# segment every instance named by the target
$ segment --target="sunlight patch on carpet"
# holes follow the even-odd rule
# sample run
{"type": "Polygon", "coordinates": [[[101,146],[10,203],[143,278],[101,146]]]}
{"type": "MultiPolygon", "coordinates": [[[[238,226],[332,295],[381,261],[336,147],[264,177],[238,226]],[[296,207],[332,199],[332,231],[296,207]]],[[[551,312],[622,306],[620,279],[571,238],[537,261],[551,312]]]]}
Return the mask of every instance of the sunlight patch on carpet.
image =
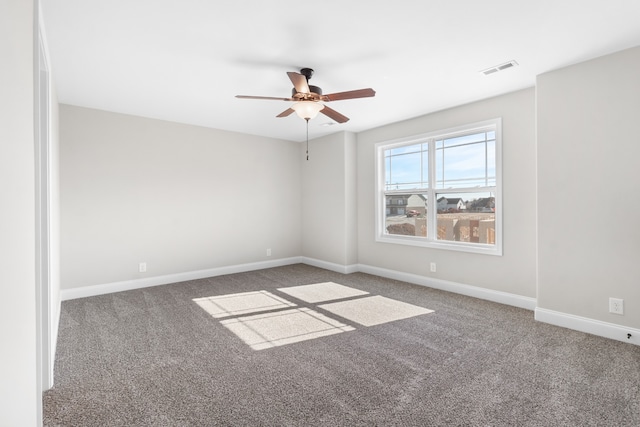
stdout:
{"type": "Polygon", "coordinates": [[[265,290],[197,298],[192,300],[214,318],[219,319],[221,324],[254,350],[261,350],[355,330],[356,327],[342,323],[337,317],[355,324],[367,327],[405,319],[434,312],[425,308],[377,295],[371,296],[369,292],[331,282],[324,282],[276,289],[280,292],[312,306],[311,308],[303,307],[265,290]],[[316,309],[326,312],[320,314],[316,309]]]}
{"type": "Polygon", "coordinates": [[[219,322],[235,334],[254,350],[260,350],[294,343],[353,330],[354,328],[307,308],[285,310],[273,313],[267,313],[224,320],[219,322]]]}
{"type": "Polygon", "coordinates": [[[425,308],[406,303],[381,296],[373,296],[352,300],[344,301],[320,305],[317,307],[364,326],[372,326],[430,313],[434,311],[425,308]]]}
{"type": "Polygon", "coordinates": [[[368,292],[331,282],[324,282],[326,283],[321,283],[297,286],[285,288],[279,288],[278,290],[300,300],[310,303],[316,303],[358,296],[366,295],[370,294],[368,292]]]}
{"type": "Polygon", "coordinates": [[[215,318],[221,318],[259,312],[292,307],[297,305],[266,291],[261,291],[249,292],[202,298],[193,299],[197,304],[215,318]]]}

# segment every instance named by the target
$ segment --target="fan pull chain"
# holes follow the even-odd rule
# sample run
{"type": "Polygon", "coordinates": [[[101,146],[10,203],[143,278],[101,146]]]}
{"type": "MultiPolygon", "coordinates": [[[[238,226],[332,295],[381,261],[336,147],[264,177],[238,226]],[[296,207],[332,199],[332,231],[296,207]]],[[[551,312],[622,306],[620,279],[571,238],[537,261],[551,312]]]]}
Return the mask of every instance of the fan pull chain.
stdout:
{"type": "Polygon", "coordinates": [[[309,118],[305,118],[306,122],[306,159],[308,162],[309,158],[309,140],[308,136],[309,128],[309,118]]]}

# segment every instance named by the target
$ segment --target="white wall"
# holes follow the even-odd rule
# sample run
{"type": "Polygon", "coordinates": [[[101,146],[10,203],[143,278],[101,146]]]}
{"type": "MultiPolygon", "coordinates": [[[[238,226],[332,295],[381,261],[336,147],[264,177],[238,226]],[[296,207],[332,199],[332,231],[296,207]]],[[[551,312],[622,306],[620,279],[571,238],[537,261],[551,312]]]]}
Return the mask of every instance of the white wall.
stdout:
{"type": "Polygon", "coordinates": [[[63,289],[111,283],[297,256],[301,253],[300,165],[302,158],[298,143],[259,137],[66,105],[60,105],[61,256],[61,281],[63,289]],[[139,262],[147,262],[147,273],[138,273],[139,262]],[[266,257],[266,248],[272,248],[272,257],[266,257]]]}
{"type": "Polygon", "coordinates": [[[357,236],[356,215],[357,209],[356,186],[356,145],[355,134],[340,132],[309,141],[309,160],[302,163],[302,216],[303,220],[302,237],[303,246],[302,255],[315,260],[319,260],[345,268],[357,263],[357,236]]]}
{"type": "Polygon", "coordinates": [[[640,231],[637,215],[640,210],[640,141],[638,130],[640,115],[640,46],[632,49],[540,75],[537,80],[539,263],[538,306],[546,309],[630,327],[640,328],[640,280],[637,267],[640,256],[640,231]],[[624,298],[624,316],[608,313],[608,297],[624,298]]]}
{"type": "Polygon", "coordinates": [[[358,254],[358,224],[357,171],[357,136],[353,133],[345,133],[345,181],[344,185],[345,203],[345,220],[344,218],[346,240],[345,245],[345,265],[355,264],[359,261],[358,254]]]}
{"type": "Polygon", "coordinates": [[[35,249],[34,108],[34,1],[18,0],[7,0],[0,3],[0,72],[0,197],[2,209],[0,215],[0,257],[2,264],[0,271],[0,283],[2,287],[2,297],[0,301],[0,341],[2,345],[0,356],[0,426],[36,426],[41,406],[36,377],[35,249]]]}
{"type": "Polygon", "coordinates": [[[535,247],[536,242],[535,167],[535,92],[532,88],[423,116],[357,134],[358,148],[358,255],[360,264],[433,278],[531,298],[536,296],[536,278],[535,247]],[[375,242],[375,143],[502,117],[503,141],[503,256],[496,256],[375,242]],[[437,273],[431,273],[429,269],[429,262],[437,262],[437,273]]]}

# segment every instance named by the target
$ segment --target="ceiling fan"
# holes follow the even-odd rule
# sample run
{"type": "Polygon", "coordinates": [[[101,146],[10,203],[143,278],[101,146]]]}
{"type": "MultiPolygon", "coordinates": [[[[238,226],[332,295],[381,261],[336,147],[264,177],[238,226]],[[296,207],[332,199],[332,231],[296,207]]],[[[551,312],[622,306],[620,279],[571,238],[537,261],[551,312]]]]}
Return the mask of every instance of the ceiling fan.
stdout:
{"type": "Polygon", "coordinates": [[[292,106],[275,117],[287,117],[295,111],[299,116],[307,121],[315,117],[319,112],[340,123],[348,122],[349,118],[324,104],[326,102],[375,96],[375,91],[370,88],[335,93],[323,95],[322,88],[307,84],[315,71],[310,68],[301,68],[300,73],[294,72],[286,72],[294,86],[291,97],[285,98],[275,97],[255,96],[237,95],[236,98],[247,99],[257,99],[272,100],[291,101],[295,102],[292,106]]]}

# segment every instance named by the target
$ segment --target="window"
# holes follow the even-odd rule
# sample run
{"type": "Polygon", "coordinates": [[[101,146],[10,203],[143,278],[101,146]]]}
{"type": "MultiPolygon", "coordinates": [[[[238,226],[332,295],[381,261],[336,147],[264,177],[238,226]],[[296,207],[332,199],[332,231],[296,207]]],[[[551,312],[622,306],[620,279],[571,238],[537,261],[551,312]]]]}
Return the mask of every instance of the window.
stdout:
{"type": "Polygon", "coordinates": [[[501,184],[500,180],[501,136],[501,118],[399,140],[376,144],[377,165],[376,169],[377,181],[376,237],[378,241],[490,254],[501,255],[501,184]]]}

